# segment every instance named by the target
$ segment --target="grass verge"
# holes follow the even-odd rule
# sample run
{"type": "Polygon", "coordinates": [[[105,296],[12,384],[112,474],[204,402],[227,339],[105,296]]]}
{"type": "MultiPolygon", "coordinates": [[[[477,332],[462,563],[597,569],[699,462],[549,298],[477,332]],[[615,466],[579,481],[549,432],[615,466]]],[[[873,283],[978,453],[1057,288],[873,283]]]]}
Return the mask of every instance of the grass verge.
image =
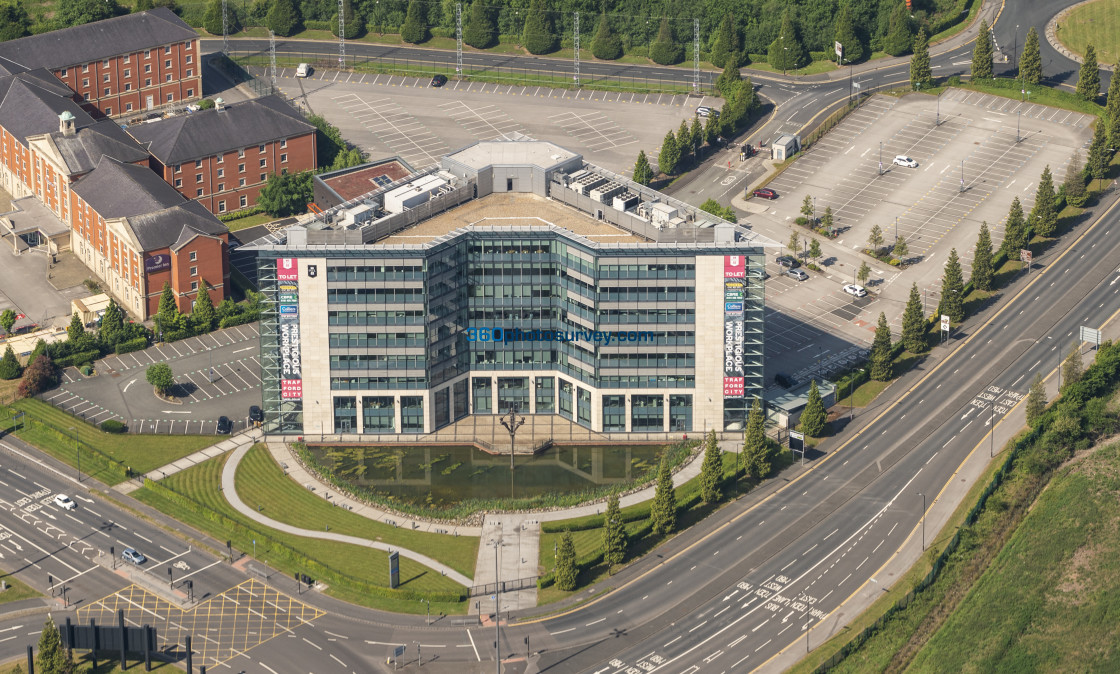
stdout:
{"type": "MultiPolygon", "coordinates": [[[[87,653],[83,655],[74,657],[75,666],[71,674],[134,674],[144,669],[142,659],[129,661],[127,669],[121,669],[119,660],[106,660],[103,654],[98,660],[98,667],[94,669],[87,653]]],[[[7,665],[0,665],[0,674],[14,674],[16,671],[26,673],[26,657],[14,661],[7,665]]],[[[173,664],[159,660],[153,659],[151,665],[152,671],[178,672],[182,671],[173,664]]]]}
{"type": "Polygon", "coordinates": [[[0,573],[0,580],[3,580],[8,586],[6,590],[0,592],[0,605],[14,602],[26,599],[43,596],[41,594],[17,579],[12,575],[8,573],[0,573]]]}
{"type": "MultiPolygon", "coordinates": [[[[425,612],[425,605],[411,597],[396,598],[389,589],[387,556],[380,552],[353,545],[291,535],[252,522],[232,508],[221,493],[221,473],[229,454],[204,462],[164,479],[161,484],[202,507],[187,507],[161,489],[149,484],[133,493],[133,497],[219,540],[230,540],[238,550],[251,551],[256,540],[256,558],[290,575],[296,572],[310,572],[331,585],[327,593],[340,599],[376,609],[418,614],[425,612]],[[385,592],[365,592],[357,585],[362,582],[376,586],[385,592]],[[302,560],[311,560],[327,573],[315,574],[302,560]],[[330,572],[337,574],[331,581],[330,572]]],[[[462,589],[457,583],[403,556],[400,560],[401,589],[417,593],[456,593],[462,589]]],[[[250,464],[239,467],[238,475],[248,475],[274,485],[280,480],[289,481],[262,446],[258,445],[251,452],[250,464]]],[[[450,541],[446,536],[405,532],[386,527],[387,531],[412,534],[409,545],[422,548],[418,551],[450,564],[452,560],[440,554],[439,548],[450,541]]],[[[432,612],[465,613],[466,602],[432,601],[432,612]]],[[[269,507],[271,517],[279,516],[281,506],[269,507]]],[[[284,486],[285,498],[294,498],[284,486]]],[[[382,535],[383,542],[397,542],[382,535]]],[[[338,515],[353,515],[339,510],[338,515]]],[[[357,526],[347,522],[344,527],[357,526]]]]}
{"type": "Polygon", "coordinates": [[[25,427],[13,433],[19,438],[76,469],[80,459],[82,476],[91,476],[111,486],[127,479],[122,466],[130,466],[134,472],[143,473],[171,462],[214,444],[218,438],[205,436],[109,434],[81,419],[37,399],[22,399],[0,409],[4,416],[0,421],[0,428],[9,429],[13,426],[12,413],[24,412],[25,427]],[[75,432],[80,453],[76,451],[75,432]]]}
{"type": "Polygon", "coordinates": [[[1120,57],[1120,0],[1097,0],[1074,9],[1056,26],[1056,37],[1067,48],[1083,57],[1088,45],[1093,45],[1100,63],[1115,64],[1120,57]]]}
{"type": "Polygon", "coordinates": [[[231,232],[234,232],[267,223],[278,219],[266,212],[257,214],[229,221],[224,223],[231,232]]]}

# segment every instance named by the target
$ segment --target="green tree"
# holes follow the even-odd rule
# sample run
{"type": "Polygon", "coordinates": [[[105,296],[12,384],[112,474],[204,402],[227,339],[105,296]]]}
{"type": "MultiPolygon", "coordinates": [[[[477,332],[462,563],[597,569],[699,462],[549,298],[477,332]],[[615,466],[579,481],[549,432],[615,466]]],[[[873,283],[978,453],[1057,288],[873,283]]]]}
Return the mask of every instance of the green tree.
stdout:
{"type": "Polygon", "coordinates": [[[991,236],[986,221],[983,221],[979,232],[972,264],[970,280],[974,288],[978,290],[987,291],[991,289],[994,272],[993,247],[991,236]]]}
{"type": "Polygon", "coordinates": [[[612,494],[608,500],[603,531],[604,561],[608,564],[608,569],[622,563],[625,559],[628,546],[628,537],[620,508],[618,494],[612,494]]]}
{"type": "Polygon", "coordinates": [[[138,12],[150,10],[154,8],[153,0],[136,0],[133,7],[133,12],[138,12]]]}
{"type": "Polygon", "coordinates": [[[787,245],[793,255],[799,255],[802,249],[800,238],[796,230],[791,232],[787,245]]]}
{"type": "MultiPolygon", "coordinates": [[[[1107,93],[1105,110],[1108,117],[1114,120],[1120,116],[1120,78],[1110,77],[1110,81],[1107,93]]],[[[1120,61],[1114,67],[1113,72],[1120,72],[1120,61]]],[[[1116,143],[1111,143],[1111,147],[1116,147],[1116,143]]]]}
{"type": "MultiPolygon", "coordinates": [[[[365,30],[364,20],[360,14],[355,14],[352,8],[352,2],[347,0],[344,5],[344,17],[345,39],[355,39],[361,36],[365,30]]],[[[338,37],[339,18],[337,12],[330,18],[331,31],[334,36],[338,37]]]]}
{"type": "Polygon", "coordinates": [[[333,171],[360,165],[366,162],[367,158],[361,149],[357,148],[350,148],[339,152],[327,170],[333,171]]]}
{"type": "Polygon", "coordinates": [[[40,356],[47,355],[49,358],[49,352],[47,343],[42,339],[38,339],[35,344],[32,351],[29,356],[27,362],[29,365],[35,362],[36,359],[40,356]]]}
{"type": "Polygon", "coordinates": [[[822,255],[822,250],[818,240],[810,237],[808,253],[809,257],[814,260],[818,260],[822,255]]]}
{"type": "Polygon", "coordinates": [[[679,162],[682,166],[686,164],[689,159],[692,148],[691,133],[687,120],[682,120],[676,136],[676,141],[678,145],[680,156],[679,162]]]}
{"type": "Polygon", "coordinates": [[[596,33],[591,43],[592,54],[598,59],[607,60],[614,60],[619,58],[623,52],[622,40],[611,29],[610,21],[604,12],[600,18],[596,33]]]}
{"type": "Polygon", "coordinates": [[[429,36],[428,27],[426,17],[426,8],[417,0],[410,0],[407,10],[406,18],[400,29],[401,40],[413,44],[418,44],[427,40],[429,36]]]}
{"type": "Polygon", "coordinates": [[[927,36],[924,26],[919,29],[913,44],[913,52],[910,65],[910,79],[912,88],[929,87],[933,84],[927,36]]]}
{"type": "Polygon", "coordinates": [[[200,285],[200,289],[195,300],[191,316],[197,332],[202,333],[206,333],[213,329],[215,321],[215,310],[204,279],[200,285]]]}
{"type": "Polygon", "coordinates": [[[113,348],[121,341],[125,334],[125,328],[124,313],[114,300],[111,299],[101,318],[98,330],[98,334],[104,344],[109,348],[113,348]]]}
{"type": "Polygon", "coordinates": [[[800,417],[800,426],[802,431],[811,437],[821,437],[825,430],[827,415],[816,381],[812,379],[808,394],[807,404],[800,417]]]}
{"type": "Polygon", "coordinates": [[[990,30],[986,20],[982,19],[974,48],[971,65],[971,75],[973,79],[991,79],[993,75],[993,47],[990,30]]]}
{"type": "Polygon", "coordinates": [[[1041,62],[1039,38],[1036,28],[1032,26],[1028,32],[1022,54],[1019,60],[1018,73],[1024,84],[1037,85],[1042,81],[1042,66],[1041,62]]]}
{"type": "Polygon", "coordinates": [[[834,216],[830,205],[827,205],[820,221],[820,227],[831,234],[834,223],[834,216]]]}
{"type": "MultiPolygon", "coordinates": [[[[213,35],[223,35],[222,8],[222,0],[211,0],[204,16],[203,26],[207,32],[213,35]]],[[[231,3],[227,5],[226,22],[226,28],[230,34],[238,33],[242,28],[239,15],[235,5],[231,3]]]]}
{"type": "Polygon", "coordinates": [[[680,147],[676,140],[671,129],[666,135],[663,141],[658,157],[658,168],[660,172],[666,175],[672,175],[676,174],[680,160],[680,147]]]}
{"type": "Polygon", "coordinates": [[[157,328],[164,333],[176,331],[180,318],[180,313],[174,292],[168,282],[165,282],[158,305],[158,309],[156,318],[157,328]]]}
{"type": "MultiPolygon", "coordinates": [[[[748,475],[752,475],[751,466],[757,465],[753,457],[765,456],[767,451],[767,444],[764,426],[764,418],[759,398],[755,396],[748,417],[744,438],[744,446],[742,451],[744,467],[748,475]]],[[[765,473],[756,477],[763,477],[765,473]]]]}
{"type": "Polygon", "coordinates": [[[898,237],[895,242],[892,251],[894,257],[899,260],[904,260],[906,255],[908,255],[908,245],[904,237],[898,237]]]}
{"type": "Polygon", "coordinates": [[[494,10],[483,0],[474,0],[471,4],[466,21],[463,27],[463,41],[470,46],[479,49],[486,49],[498,43],[498,29],[494,10]]]}
{"type": "Polygon", "coordinates": [[[1027,243],[1025,223],[1021,204],[1017,196],[1013,200],[1005,225],[1005,231],[1001,249],[1009,260],[1018,260],[1020,256],[1020,251],[1025,248],[1027,243]]]}
{"type": "Polygon", "coordinates": [[[717,118],[713,115],[706,118],[704,126],[704,142],[710,146],[714,146],[717,138],[720,133],[720,124],[717,118]]]}
{"type": "Polygon", "coordinates": [[[730,57],[726,59],[723,71],[717,80],[716,86],[722,96],[726,99],[732,98],[737,89],[742,86],[743,82],[736,57],[730,57]]]}
{"type": "Polygon", "coordinates": [[[674,531],[676,526],[676,499],[675,490],[672,483],[672,476],[668,462],[663,459],[660,464],[656,481],[655,494],[650,513],[651,530],[654,535],[668,534],[674,531]]]}
{"type": "Polygon", "coordinates": [[[0,325],[3,329],[5,334],[11,334],[13,327],[17,320],[17,315],[15,311],[9,308],[0,313],[0,325]]]}
{"type": "Polygon", "coordinates": [[[156,389],[159,393],[164,394],[174,385],[174,380],[172,371],[169,365],[163,361],[150,365],[146,373],[146,381],[156,389]]]}
{"type": "Polygon", "coordinates": [[[299,9],[294,0],[272,0],[272,4],[266,16],[266,26],[279,36],[289,37],[295,33],[300,27],[302,20],[299,9]]]}
{"type": "Polygon", "coordinates": [[[661,65],[674,65],[681,62],[683,58],[683,49],[675,40],[667,18],[662,18],[657,37],[650,47],[650,59],[661,65]]]}
{"type": "Polygon", "coordinates": [[[206,110],[214,108],[215,104],[213,100],[204,98],[197,103],[199,110],[206,110]]]}
{"type": "Polygon", "coordinates": [[[578,569],[576,563],[576,552],[573,538],[569,530],[564,530],[556,553],[555,564],[555,582],[558,589],[562,591],[572,591],[576,589],[578,581],[578,569]]]}
{"type": "Polygon", "coordinates": [[[891,335],[890,328],[884,313],[881,311],[870,352],[870,377],[877,381],[889,381],[892,376],[891,343],[891,335]]]}
{"type": "Polygon", "coordinates": [[[877,252],[884,246],[884,241],[881,227],[876,224],[871,229],[868,240],[868,244],[872,252],[877,252]]]}
{"type": "MultiPolygon", "coordinates": [[[[1082,167],[1079,153],[1075,152],[1071,158],[1061,190],[1067,203],[1078,208],[1083,207],[1088,199],[1088,193],[1086,189],[1085,176],[1082,167]]],[[[1115,78],[1115,80],[1120,81],[1120,77],[1115,78]]]]}
{"type": "Polygon", "coordinates": [[[318,167],[327,167],[332,166],[338,154],[347,149],[347,144],[338,128],[319,115],[309,115],[306,120],[317,128],[316,139],[316,159],[318,167]]]}
{"type": "Polygon", "coordinates": [[[649,185],[653,177],[653,172],[648,160],[643,150],[640,150],[632,174],[632,180],[641,185],[649,185]]]}
{"type": "Polygon", "coordinates": [[[708,505],[719,501],[721,497],[721,491],[720,484],[723,472],[722,461],[722,451],[716,438],[715,431],[711,430],[707,436],[705,442],[705,450],[701,468],[700,483],[702,501],[708,505]]]}
{"type": "Polygon", "coordinates": [[[915,283],[912,284],[907,304],[904,311],[902,325],[902,340],[907,350],[911,353],[918,354],[926,352],[928,348],[927,334],[928,324],[924,315],[921,296],[915,283]]]}
{"type": "Polygon", "coordinates": [[[864,260],[857,272],[857,278],[861,284],[866,284],[871,272],[869,265],[864,260]]]}
{"type": "Polygon", "coordinates": [[[127,13],[115,0],[68,0],[57,5],[54,18],[57,25],[64,28],[81,25],[114,17],[127,13]]]}
{"type": "Polygon", "coordinates": [[[1098,119],[1094,131],[1094,135],[1089,147],[1086,165],[1086,170],[1092,179],[1102,180],[1107,176],[1108,160],[1108,150],[1106,140],[1107,131],[1104,119],[1098,119]]]}
{"type": "Polygon", "coordinates": [[[10,344],[8,344],[3,356],[0,360],[0,379],[7,380],[12,380],[18,378],[22,373],[22,368],[10,344]]]}
{"type": "Polygon", "coordinates": [[[737,30],[731,14],[726,12],[715,33],[710,52],[710,62],[718,68],[726,68],[728,64],[737,70],[739,65],[738,56],[740,49],[737,30]]]}
{"type": "Polygon", "coordinates": [[[6,41],[30,35],[31,20],[27,11],[19,0],[3,0],[0,4],[0,41],[6,41]]]}
{"type": "Polygon", "coordinates": [[[888,32],[883,41],[883,50],[893,56],[900,56],[910,51],[914,44],[914,36],[911,23],[910,13],[904,1],[895,2],[895,7],[890,16],[888,32]]]}
{"type": "Polygon", "coordinates": [[[1039,418],[1045,410],[1047,402],[1044,382],[1041,373],[1036,373],[1029,390],[1025,408],[1027,424],[1033,424],[1035,420],[1039,418]]]}
{"type": "Polygon", "coordinates": [[[57,370],[50,357],[45,353],[36,356],[33,350],[33,359],[29,359],[29,364],[24,373],[18,388],[18,392],[21,397],[32,397],[57,385],[57,370]]]}
{"type": "Polygon", "coordinates": [[[783,12],[781,25],[778,36],[769,46],[767,59],[772,67],[785,71],[797,69],[805,63],[807,57],[805,49],[800,39],[799,34],[788,9],[783,12]]]}
{"type": "Polygon", "coordinates": [[[265,185],[258,194],[257,205],[275,217],[282,217],[305,212],[308,204],[313,200],[312,175],[309,171],[296,174],[286,173],[279,174],[275,173],[270,174],[265,185]]]}
{"type": "Polygon", "coordinates": [[[525,23],[522,40],[523,44],[530,54],[539,55],[549,53],[557,49],[559,41],[552,24],[550,16],[543,4],[542,0],[532,0],[525,23]]]}
{"type": "Polygon", "coordinates": [[[938,311],[939,315],[948,315],[953,323],[959,323],[964,320],[963,297],[963,291],[964,285],[960,261],[955,248],[953,248],[945,265],[938,311]]]}
{"type": "Polygon", "coordinates": [[[804,198],[799,212],[810,224],[814,215],[814,208],[812,196],[806,194],[804,198]]]}
{"type": "Polygon", "coordinates": [[[1077,382],[1082,378],[1084,370],[1081,354],[1080,344],[1075,344],[1067,356],[1063,364],[1061,376],[1065,386],[1068,386],[1077,382]]]}
{"type": "MultiPolygon", "coordinates": [[[[853,23],[849,2],[843,2],[840,6],[834,21],[834,40],[843,44],[843,59],[848,62],[857,62],[863,58],[863,46],[856,33],[853,23]]],[[[835,60],[835,52],[832,56],[835,60]]]]}
{"type": "Polygon", "coordinates": [[[1040,179],[1036,192],[1036,198],[1028,221],[1034,233],[1041,236],[1048,237],[1052,236],[1056,230],[1057,219],[1056,196],[1051,172],[1048,165],[1046,165],[1040,179]]]}
{"type": "Polygon", "coordinates": [[[48,617],[44,624],[38,643],[38,653],[35,659],[35,670],[44,674],[60,674],[66,671],[67,658],[62,644],[60,632],[52,619],[48,617]]]}
{"type": "Polygon", "coordinates": [[[72,316],[71,320],[67,329],[67,333],[68,341],[73,343],[79,341],[82,336],[85,335],[85,329],[80,315],[76,311],[72,316]]]}
{"type": "Polygon", "coordinates": [[[699,152],[704,142],[704,131],[698,117],[694,116],[692,122],[690,132],[690,140],[692,144],[694,155],[699,156],[699,152]]]}
{"type": "Polygon", "coordinates": [[[1099,66],[1094,47],[1090,44],[1086,48],[1083,62],[1079,70],[1079,76],[1076,88],[1076,94],[1087,101],[1095,102],[1100,93],[1100,79],[1099,66]]]}

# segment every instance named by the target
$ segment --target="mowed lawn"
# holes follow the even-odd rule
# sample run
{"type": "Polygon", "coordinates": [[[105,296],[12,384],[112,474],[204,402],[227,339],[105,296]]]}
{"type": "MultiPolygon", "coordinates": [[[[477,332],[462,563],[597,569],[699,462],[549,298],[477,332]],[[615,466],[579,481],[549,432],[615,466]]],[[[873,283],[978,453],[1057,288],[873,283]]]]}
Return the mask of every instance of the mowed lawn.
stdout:
{"type": "Polygon", "coordinates": [[[1114,443],[1061,468],[1007,543],[955,611],[919,653],[907,672],[1120,672],[1120,511],[1115,507],[1120,496],[1120,443],[1114,443]]]}
{"type": "Polygon", "coordinates": [[[1096,51],[1098,62],[1114,66],[1120,59],[1120,0],[1097,0],[1073,11],[1059,23],[1056,36],[1065,46],[1080,55],[1084,56],[1087,45],[1093,45],[1096,51]]]}

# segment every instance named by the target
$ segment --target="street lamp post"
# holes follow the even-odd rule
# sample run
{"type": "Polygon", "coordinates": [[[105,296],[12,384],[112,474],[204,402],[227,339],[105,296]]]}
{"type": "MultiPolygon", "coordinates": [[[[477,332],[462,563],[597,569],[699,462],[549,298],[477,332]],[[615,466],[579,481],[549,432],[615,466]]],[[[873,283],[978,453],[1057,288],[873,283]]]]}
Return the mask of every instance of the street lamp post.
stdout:
{"type": "Polygon", "coordinates": [[[939,108],[940,98],[942,91],[937,94],[936,106],[937,110],[936,115],[935,126],[940,126],[941,122],[940,119],[939,108]]]}
{"type": "Polygon", "coordinates": [[[1020,127],[1021,110],[1017,110],[1017,116],[1016,139],[1016,143],[1021,142],[1020,127]]]}
{"type": "Polygon", "coordinates": [[[960,192],[966,191],[965,190],[964,167],[964,160],[961,161],[961,169],[960,192]]]}
{"type": "Polygon", "coordinates": [[[883,174],[882,151],[882,141],[879,141],[879,154],[878,169],[878,173],[880,176],[883,174]]]}
{"type": "Polygon", "coordinates": [[[516,406],[511,405],[508,417],[501,417],[501,424],[508,430],[511,440],[511,446],[510,463],[511,473],[514,469],[514,458],[515,438],[517,430],[525,423],[525,416],[518,416],[516,406]]]}
{"type": "Polygon", "coordinates": [[[75,447],[77,471],[77,476],[78,482],[81,482],[82,476],[81,477],[80,460],[80,448],[78,440],[78,430],[74,427],[70,427],[69,431],[70,430],[74,432],[75,447]]]}
{"type": "Polygon", "coordinates": [[[426,603],[426,626],[430,626],[430,599],[421,599],[420,601],[426,603]]]}
{"type": "Polygon", "coordinates": [[[926,550],[926,531],[925,527],[926,513],[926,497],[924,493],[918,493],[918,495],[922,497],[922,502],[923,502],[921,519],[922,525],[922,547],[923,551],[926,550]]]}

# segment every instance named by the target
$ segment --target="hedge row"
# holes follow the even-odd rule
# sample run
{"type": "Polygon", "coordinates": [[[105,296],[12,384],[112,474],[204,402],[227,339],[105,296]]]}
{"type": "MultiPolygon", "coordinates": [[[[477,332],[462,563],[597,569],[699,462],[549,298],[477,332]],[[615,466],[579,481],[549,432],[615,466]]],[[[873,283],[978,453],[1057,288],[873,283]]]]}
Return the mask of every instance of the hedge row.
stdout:
{"type": "Polygon", "coordinates": [[[85,351],[60,358],[54,361],[55,365],[60,368],[83,365],[91,363],[101,357],[101,352],[97,349],[85,351]]]}
{"type": "Polygon", "coordinates": [[[266,212],[264,208],[260,206],[255,206],[240,210],[219,216],[220,221],[225,222],[233,221],[255,215],[266,212]]]}
{"type": "Polygon", "coordinates": [[[145,349],[148,345],[148,339],[143,336],[134,339],[120,342],[116,345],[115,352],[118,354],[124,354],[145,349]]]}

